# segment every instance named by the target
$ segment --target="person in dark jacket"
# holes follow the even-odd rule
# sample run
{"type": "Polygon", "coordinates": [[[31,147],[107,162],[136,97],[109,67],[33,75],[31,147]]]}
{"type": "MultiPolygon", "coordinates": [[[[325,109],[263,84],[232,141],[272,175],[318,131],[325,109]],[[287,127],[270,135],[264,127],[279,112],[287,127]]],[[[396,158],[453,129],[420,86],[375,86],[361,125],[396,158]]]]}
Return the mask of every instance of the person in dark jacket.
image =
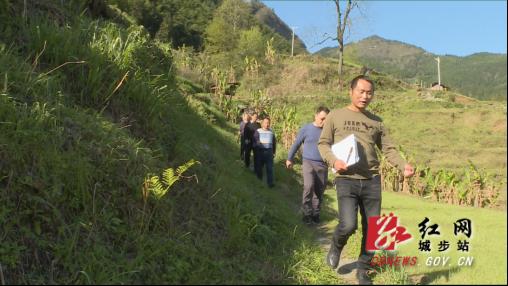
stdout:
{"type": "Polygon", "coordinates": [[[246,124],[244,131],[245,141],[245,150],[244,159],[245,165],[248,169],[250,166],[251,153],[255,152],[254,153],[254,163],[256,156],[256,152],[253,148],[253,138],[254,134],[257,129],[261,128],[261,126],[257,121],[258,116],[256,112],[251,112],[250,117],[251,117],[250,122],[246,124]]]}
{"type": "Polygon", "coordinates": [[[246,112],[245,111],[242,115],[242,120],[239,125],[240,148],[240,154],[241,160],[245,160],[246,147],[245,129],[246,125],[250,122],[250,117],[248,113],[246,112]]]}

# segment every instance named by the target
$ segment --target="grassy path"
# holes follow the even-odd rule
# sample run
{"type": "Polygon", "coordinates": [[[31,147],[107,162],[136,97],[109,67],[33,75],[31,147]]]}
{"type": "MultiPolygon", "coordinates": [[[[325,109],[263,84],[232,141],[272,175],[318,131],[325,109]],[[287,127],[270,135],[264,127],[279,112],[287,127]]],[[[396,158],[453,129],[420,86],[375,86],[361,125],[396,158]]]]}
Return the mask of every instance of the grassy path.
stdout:
{"type": "MultiPolygon", "coordinates": [[[[399,219],[399,224],[405,227],[412,236],[410,241],[397,246],[398,256],[417,257],[417,264],[403,269],[386,268],[375,275],[374,284],[495,284],[506,283],[506,251],[507,235],[506,210],[482,209],[450,205],[429,201],[409,195],[383,191],[382,213],[387,215],[392,211],[399,219]],[[469,243],[469,252],[457,251],[457,241],[466,239],[464,235],[454,236],[454,221],[464,218],[471,219],[473,226],[473,236],[467,239],[469,243]],[[423,252],[418,249],[421,238],[418,226],[426,217],[430,219],[430,224],[438,224],[441,235],[424,237],[431,241],[431,252],[423,252]],[[426,266],[429,257],[449,257],[448,263],[443,266],[426,266]],[[469,257],[473,259],[472,266],[458,266],[459,257],[469,257]],[[451,245],[448,250],[439,253],[437,244],[444,239],[451,245]]],[[[268,191],[273,197],[270,201],[277,200],[288,209],[285,220],[295,222],[294,228],[307,228],[301,235],[309,236],[309,239],[301,239],[300,247],[293,250],[292,261],[287,264],[287,282],[302,284],[356,284],[355,273],[347,270],[356,259],[360,251],[361,231],[359,230],[350,238],[341,258],[341,265],[346,265],[345,269],[339,266],[339,274],[332,271],[325,263],[324,258],[327,252],[334,228],[337,223],[337,201],[334,187],[329,185],[325,193],[325,200],[322,213],[322,223],[318,226],[306,226],[299,222],[301,213],[297,213],[300,205],[302,188],[301,165],[297,164],[293,170],[284,169],[285,155],[279,151],[275,163],[276,192],[268,191]]],[[[236,129],[236,125],[229,128],[217,128],[223,133],[233,138],[228,129],[236,129]]]]}
{"type": "MultiPolygon", "coordinates": [[[[399,193],[383,192],[382,213],[388,214],[392,212],[399,217],[399,224],[404,226],[413,237],[408,243],[400,244],[397,248],[399,256],[417,256],[417,265],[398,270],[386,269],[374,276],[374,284],[415,284],[506,284],[507,278],[506,268],[507,264],[506,252],[507,248],[507,211],[457,206],[427,201],[411,196],[399,193]],[[426,217],[430,219],[430,224],[438,224],[438,229],[441,233],[439,237],[426,236],[431,242],[431,252],[420,252],[418,248],[421,236],[417,226],[426,217]],[[453,224],[457,219],[468,218],[472,221],[473,229],[472,236],[468,239],[463,235],[455,236],[453,224]],[[429,257],[450,257],[448,263],[444,266],[427,266],[426,262],[429,257]],[[457,251],[457,242],[460,238],[469,240],[469,252],[457,251]],[[473,257],[473,266],[458,266],[459,257],[473,257]],[[438,245],[441,240],[447,240],[450,245],[449,250],[438,252],[438,245]]],[[[334,189],[330,188],[325,192],[325,211],[323,215],[323,226],[318,230],[319,235],[329,240],[337,223],[335,217],[337,209],[336,195],[334,189]]],[[[343,252],[341,259],[348,262],[355,261],[360,249],[361,231],[357,231],[350,239],[343,252]]],[[[350,281],[351,275],[340,275],[346,282],[350,281]]],[[[323,254],[328,250],[329,246],[327,242],[323,247],[323,254]]]]}
{"type": "MultiPolygon", "coordinates": [[[[506,283],[506,251],[507,235],[506,210],[481,209],[451,205],[433,202],[405,194],[383,191],[382,213],[387,214],[393,212],[399,219],[399,224],[404,226],[412,236],[411,241],[397,246],[398,256],[417,256],[417,265],[398,270],[387,268],[374,275],[374,284],[493,284],[506,283]],[[463,218],[471,219],[473,226],[473,234],[469,241],[469,252],[461,252],[457,250],[457,241],[466,237],[455,237],[453,233],[453,222],[463,218]],[[427,216],[432,224],[438,224],[441,235],[437,237],[429,237],[433,249],[429,252],[421,252],[418,248],[420,237],[418,225],[427,216]],[[450,265],[440,266],[425,266],[428,257],[448,256],[450,265]],[[473,257],[473,266],[458,266],[457,263],[460,256],[473,257]],[[442,240],[447,240],[451,247],[445,252],[438,252],[438,243],[442,240]]],[[[337,201],[334,187],[329,185],[325,193],[325,200],[322,212],[322,223],[318,226],[306,226],[300,222],[300,215],[299,211],[303,181],[301,177],[301,165],[297,164],[293,170],[286,170],[283,165],[285,158],[284,154],[278,154],[275,166],[276,191],[266,190],[273,204],[285,208],[284,219],[294,224],[295,231],[309,238],[299,238],[299,246],[292,251],[291,260],[286,263],[285,273],[287,283],[308,284],[357,284],[354,269],[350,270],[360,251],[361,231],[357,231],[349,240],[342,254],[340,268],[337,274],[327,266],[324,259],[328,250],[334,227],[337,223],[337,201]],[[302,232],[295,229],[307,229],[302,232]]],[[[221,128],[216,128],[233,140],[234,135],[221,128]]],[[[244,179],[255,180],[252,172],[246,172],[244,179]]]]}

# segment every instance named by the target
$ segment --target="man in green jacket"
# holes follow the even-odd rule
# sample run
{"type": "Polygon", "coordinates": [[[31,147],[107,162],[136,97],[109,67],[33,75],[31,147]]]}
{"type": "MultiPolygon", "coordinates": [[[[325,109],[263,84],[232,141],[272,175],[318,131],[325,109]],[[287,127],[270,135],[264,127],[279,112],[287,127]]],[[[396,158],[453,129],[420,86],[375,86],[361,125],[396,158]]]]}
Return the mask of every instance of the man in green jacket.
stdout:
{"type": "Polygon", "coordinates": [[[374,82],[367,77],[362,75],[354,78],[350,85],[350,94],[351,104],[346,107],[332,110],[327,117],[318,144],[318,149],[322,157],[329,166],[337,170],[335,181],[339,210],[339,223],[335,229],[331,246],[326,259],[327,264],[334,269],[338,266],[342,250],[350,236],[356,231],[358,208],[362,217],[362,244],[361,251],[358,261],[358,269],[357,274],[360,284],[372,284],[367,272],[374,253],[366,251],[365,247],[367,232],[368,217],[380,215],[381,205],[381,182],[379,172],[379,162],[376,152],[377,146],[387,158],[389,162],[398,167],[407,178],[415,173],[413,167],[402,159],[389,137],[381,119],[375,115],[366,110],[374,95],[374,82]],[[356,136],[359,160],[356,164],[348,166],[334,155],[331,149],[332,145],[352,134],[356,136]]]}

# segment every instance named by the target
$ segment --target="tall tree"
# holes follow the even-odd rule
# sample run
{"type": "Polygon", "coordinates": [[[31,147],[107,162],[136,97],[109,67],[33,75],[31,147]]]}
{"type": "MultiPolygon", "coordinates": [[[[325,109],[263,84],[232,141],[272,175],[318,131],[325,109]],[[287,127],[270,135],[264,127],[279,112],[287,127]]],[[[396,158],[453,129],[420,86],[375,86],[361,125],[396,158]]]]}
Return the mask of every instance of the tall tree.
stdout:
{"type": "Polygon", "coordinates": [[[205,51],[211,55],[212,62],[222,68],[227,69],[231,66],[238,66],[243,60],[237,51],[238,43],[240,39],[242,32],[252,27],[255,23],[255,19],[250,13],[250,6],[242,0],[224,0],[215,12],[212,20],[205,30],[205,51]]]}
{"type": "Polygon", "coordinates": [[[346,27],[350,25],[350,18],[349,20],[350,13],[354,8],[358,6],[358,2],[353,0],[346,0],[346,6],[344,11],[341,10],[340,5],[341,0],[334,0],[336,7],[338,23],[337,26],[337,37],[336,39],[338,43],[338,54],[339,64],[338,68],[339,84],[339,89],[342,89],[343,79],[342,75],[343,73],[343,64],[344,42],[344,34],[346,27]]]}
{"type": "Polygon", "coordinates": [[[240,36],[238,41],[238,45],[237,50],[242,59],[246,57],[254,58],[258,61],[261,61],[263,58],[265,50],[266,39],[262,33],[259,27],[254,26],[250,29],[241,31],[240,36]]]}
{"type": "Polygon", "coordinates": [[[247,29],[251,27],[254,22],[253,17],[250,12],[250,7],[247,3],[242,0],[224,0],[218,8],[216,12],[215,17],[219,17],[224,19],[230,24],[233,29],[227,32],[237,33],[241,30],[247,29]]]}
{"type": "Polygon", "coordinates": [[[232,33],[232,24],[225,19],[220,17],[215,17],[206,29],[205,34],[205,43],[206,51],[212,54],[225,53],[229,53],[233,51],[236,47],[239,36],[238,33],[232,33]]]}
{"type": "Polygon", "coordinates": [[[171,20],[171,26],[169,31],[169,35],[172,45],[176,48],[184,45],[186,46],[190,46],[197,50],[201,50],[203,46],[205,30],[206,28],[212,20],[214,12],[217,9],[219,1],[217,0],[165,0],[163,1],[159,0],[158,3],[161,3],[161,8],[164,7],[164,11],[163,15],[171,20]]]}

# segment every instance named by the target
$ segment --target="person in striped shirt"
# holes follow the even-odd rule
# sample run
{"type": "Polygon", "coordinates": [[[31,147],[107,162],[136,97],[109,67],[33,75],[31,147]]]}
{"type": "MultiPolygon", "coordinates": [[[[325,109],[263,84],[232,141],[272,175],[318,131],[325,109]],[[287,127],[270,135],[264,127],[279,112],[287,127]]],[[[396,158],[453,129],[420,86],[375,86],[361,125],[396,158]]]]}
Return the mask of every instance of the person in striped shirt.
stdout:
{"type": "Polygon", "coordinates": [[[276,140],[275,135],[270,128],[271,121],[269,117],[265,117],[261,123],[261,128],[257,129],[254,134],[254,147],[257,154],[255,157],[255,171],[257,176],[261,181],[263,178],[263,167],[267,166],[266,167],[266,171],[267,183],[270,188],[274,188],[273,169],[273,161],[276,151],[276,140]]]}

